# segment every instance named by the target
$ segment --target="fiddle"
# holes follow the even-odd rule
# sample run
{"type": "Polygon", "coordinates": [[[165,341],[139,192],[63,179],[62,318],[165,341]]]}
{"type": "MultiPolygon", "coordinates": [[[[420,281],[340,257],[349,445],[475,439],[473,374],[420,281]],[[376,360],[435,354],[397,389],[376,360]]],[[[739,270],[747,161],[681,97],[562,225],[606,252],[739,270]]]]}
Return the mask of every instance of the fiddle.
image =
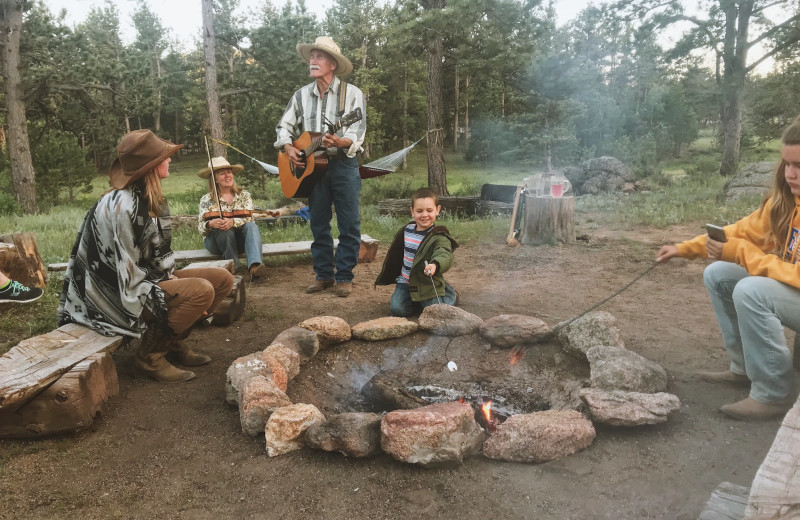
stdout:
{"type": "Polygon", "coordinates": [[[219,218],[248,218],[253,217],[260,218],[269,217],[276,218],[281,215],[281,211],[265,210],[261,210],[257,209],[253,210],[237,209],[238,210],[226,211],[222,211],[221,216],[219,210],[215,210],[209,211],[203,214],[203,220],[208,221],[219,218]]]}

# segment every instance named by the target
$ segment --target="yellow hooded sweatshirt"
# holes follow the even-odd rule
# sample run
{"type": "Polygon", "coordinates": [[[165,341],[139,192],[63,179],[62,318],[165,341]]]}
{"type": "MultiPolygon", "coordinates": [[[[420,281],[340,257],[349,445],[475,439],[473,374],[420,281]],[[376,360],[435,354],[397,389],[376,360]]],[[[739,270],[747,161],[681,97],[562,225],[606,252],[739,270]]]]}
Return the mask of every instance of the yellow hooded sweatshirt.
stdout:
{"type": "MultiPolygon", "coordinates": [[[[724,227],[727,239],[722,250],[722,260],[740,265],[746,269],[749,275],[768,277],[795,287],[800,288],[800,266],[796,263],[798,259],[798,241],[800,233],[800,197],[795,196],[795,207],[791,220],[790,229],[783,246],[781,256],[769,252],[774,248],[766,239],[770,221],[769,208],[771,208],[771,199],[767,201],[763,211],[759,209],[733,224],[724,227]]],[[[676,244],[680,256],[688,259],[707,258],[706,243],[706,235],[700,235],[692,239],[676,244]]]]}

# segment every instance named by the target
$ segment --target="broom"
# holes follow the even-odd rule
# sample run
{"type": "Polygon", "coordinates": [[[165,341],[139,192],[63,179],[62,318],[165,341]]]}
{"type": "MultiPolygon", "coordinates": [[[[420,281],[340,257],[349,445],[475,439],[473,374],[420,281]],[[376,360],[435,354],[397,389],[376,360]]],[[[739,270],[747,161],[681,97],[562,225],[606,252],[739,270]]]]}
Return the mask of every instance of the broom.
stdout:
{"type": "Polygon", "coordinates": [[[517,213],[518,209],[522,186],[517,185],[516,190],[513,209],[511,218],[510,229],[508,236],[506,241],[508,246],[513,247],[517,247],[521,245],[519,241],[515,237],[515,226],[517,213]]]}

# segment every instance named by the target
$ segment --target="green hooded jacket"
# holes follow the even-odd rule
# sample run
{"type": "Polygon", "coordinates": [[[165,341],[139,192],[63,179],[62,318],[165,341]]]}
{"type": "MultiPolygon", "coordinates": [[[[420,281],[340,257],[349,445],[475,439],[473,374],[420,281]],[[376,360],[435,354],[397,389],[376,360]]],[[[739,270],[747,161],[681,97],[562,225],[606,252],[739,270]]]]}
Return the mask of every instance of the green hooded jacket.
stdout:
{"type": "MultiPolygon", "coordinates": [[[[417,250],[411,269],[409,280],[409,290],[412,301],[418,302],[435,298],[444,296],[445,282],[443,275],[453,264],[453,250],[458,247],[458,243],[451,237],[447,228],[443,226],[434,226],[425,237],[417,250]],[[424,274],[425,261],[432,263],[437,263],[438,267],[432,279],[424,274]]],[[[394,238],[387,252],[382,269],[376,280],[374,285],[389,285],[394,284],[402,269],[404,244],[404,230],[408,224],[400,229],[394,238]]]]}

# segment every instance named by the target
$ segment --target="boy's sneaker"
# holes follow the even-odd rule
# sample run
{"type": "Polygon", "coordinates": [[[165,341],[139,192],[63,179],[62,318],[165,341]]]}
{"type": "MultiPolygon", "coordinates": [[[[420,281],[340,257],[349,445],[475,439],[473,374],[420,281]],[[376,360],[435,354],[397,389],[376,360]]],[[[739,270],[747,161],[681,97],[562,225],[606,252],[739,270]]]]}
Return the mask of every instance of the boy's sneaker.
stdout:
{"type": "Polygon", "coordinates": [[[27,287],[16,281],[11,281],[8,286],[0,290],[0,303],[26,303],[34,301],[40,298],[43,294],[43,289],[36,287],[27,287]]]}

